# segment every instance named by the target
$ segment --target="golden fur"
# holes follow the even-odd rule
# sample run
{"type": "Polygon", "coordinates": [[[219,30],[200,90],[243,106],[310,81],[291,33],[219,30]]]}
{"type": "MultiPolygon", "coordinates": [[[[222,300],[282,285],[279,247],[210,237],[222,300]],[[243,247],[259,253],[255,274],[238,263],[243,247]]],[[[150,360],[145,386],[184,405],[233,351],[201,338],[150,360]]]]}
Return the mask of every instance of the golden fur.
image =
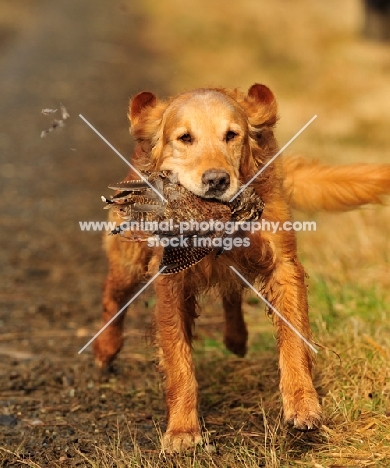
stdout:
{"type": "MultiPolygon", "coordinates": [[[[162,444],[168,450],[179,450],[202,441],[197,412],[197,385],[191,353],[191,336],[196,315],[196,296],[213,285],[221,292],[225,317],[224,342],[228,349],[240,356],[246,354],[247,332],[241,308],[243,285],[231,269],[231,264],[251,283],[257,282],[270,303],[310,342],[310,332],[304,270],[297,257],[294,231],[278,231],[274,233],[260,230],[250,235],[250,247],[226,251],[218,258],[211,254],[195,266],[181,273],[158,277],[154,282],[157,298],[155,315],[161,368],[164,373],[168,423],[162,444]]],[[[142,92],[131,101],[129,113],[132,131],[137,143],[132,161],[140,169],[158,170],[167,169],[177,173],[180,183],[198,195],[228,200],[278,151],[273,131],[277,118],[276,101],[271,91],[263,85],[252,85],[247,94],[236,90],[216,89],[200,89],[160,102],[152,93],[142,92]],[[211,169],[225,174],[221,190],[213,192],[204,180],[211,169]]],[[[359,165],[335,167],[324,166],[298,158],[289,158],[280,156],[252,182],[255,189],[265,202],[264,219],[280,223],[292,220],[290,207],[306,210],[346,210],[365,203],[375,203],[390,191],[390,165],[359,165]]],[[[280,319],[274,315],[279,351],[280,385],[285,420],[296,428],[305,430],[317,427],[321,424],[321,410],[311,375],[313,358],[310,347],[280,319]]],[[[108,236],[105,241],[109,262],[109,270],[103,297],[103,323],[107,322],[131,298],[147,275],[157,271],[161,250],[148,248],[145,244],[122,242],[118,236],[108,236]]],[[[95,340],[95,356],[99,366],[107,366],[122,347],[123,313],[95,340]]],[[[131,172],[127,178],[136,178],[131,172]]]]}

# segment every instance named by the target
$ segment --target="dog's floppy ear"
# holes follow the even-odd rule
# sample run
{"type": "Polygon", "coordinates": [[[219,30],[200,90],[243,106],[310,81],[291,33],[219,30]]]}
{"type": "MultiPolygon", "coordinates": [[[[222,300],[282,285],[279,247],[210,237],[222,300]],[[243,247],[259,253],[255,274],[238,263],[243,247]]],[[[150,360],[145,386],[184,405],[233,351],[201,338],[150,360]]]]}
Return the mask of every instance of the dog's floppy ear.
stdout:
{"type": "Polygon", "coordinates": [[[130,121],[130,130],[134,137],[137,143],[138,153],[143,155],[150,162],[158,160],[161,151],[162,133],[162,119],[167,104],[163,101],[159,101],[153,93],[149,92],[140,92],[130,101],[128,117],[130,121]]]}
{"type": "Polygon", "coordinates": [[[264,85],[258,84],[254,84],[249,89],[247,95],[243,95],[242,99],[240,103],[244,110],[247,116],[249,125],[249,131],[252,143],[251,149],[246,158],[243,158],[240,171],[245,182],[249,176],[257,171],[259,167],[267,162],[272,155],[276,154],[277,150],[277,143],[274,136],[273,128],[277,120],[277,105],[276,100],[271,90],[264,85]]]}
{"type": "Polygon", "coordinates": [[[135,125],[141,115],[142,111],[149,107],[152,108],[156,106],[157,102],[157,98],[153,93],[144,91],[139,93],[130,101],[129,112],[128,116],[130,121],[132,125],[135,125]]]}
{"type": "Polygon", "coordinates": [[[254,84],[249,88],[247,97],[246,97],[244,105],[250,124],[255,127],[270,126],[270,127],[274,126],[277,120],[277,105],[275,97],[271,90],[267,86],[260,84],[254,84]]]}
{"type": "Polygon", "coordinates": [[[142,143],[142,147],[147,151],[153,145],[158,132],[165,106],[161,103],[153,93],[149,92],[140,92],[130,101],[128,117],[130,121],[131,132],[136,140],[142,143]]]}

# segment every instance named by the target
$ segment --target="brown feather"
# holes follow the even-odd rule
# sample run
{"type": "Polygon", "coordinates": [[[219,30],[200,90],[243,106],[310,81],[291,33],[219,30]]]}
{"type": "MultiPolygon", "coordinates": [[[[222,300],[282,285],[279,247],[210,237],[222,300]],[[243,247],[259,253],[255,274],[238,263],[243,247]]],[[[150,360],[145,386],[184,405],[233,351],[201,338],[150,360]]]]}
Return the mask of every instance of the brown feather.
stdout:
{"type": "MultiPolygon", "coordinates": [[[[155,236],[163,235],[168,236],[178,236],[189,244],[188,247],[165,247],[163,253],[160,267],[165,266],[164,274],[176,273],[192,266],[199,262],[216,248],[210,243],[210,247],[196,245],[196,239],[206,237],[212,240],[226,235],[225,230],[202,230],[196,229],[196,225],[191,229],[186,230],[184,234],[180,230],[181,223],[193,221],[199,223],[203,222],[218,221],[224,223],[231,221],[239,223],[258,220],[263,212],[264,204],[253,188],[246,188],[231,202],[222,202],[218,200],[202,198],[189,191],[177,182],[177,176],[170,171],[146,172],[142,173],[151,185],[160,191],[165,198],[165,203],[157,196],[146,182],[142,180],[135,180],[119,182],[108,187],[120,191],[109,199],[101,198],[117,214],[126,221],[130,221],[155,223],[152,227],[156,227],[151,234],[155,236]],[[163,229],[157,224],[171,220],[171,229],[163,229]]],[[[149,240],[145,233],[139,232],[134,236],[134,229],[130,228],[131,236],[124,238],[129,241],[149,240]]],[[[117,228],[111,234],[117,234],[122,231],[117,228]]]]}

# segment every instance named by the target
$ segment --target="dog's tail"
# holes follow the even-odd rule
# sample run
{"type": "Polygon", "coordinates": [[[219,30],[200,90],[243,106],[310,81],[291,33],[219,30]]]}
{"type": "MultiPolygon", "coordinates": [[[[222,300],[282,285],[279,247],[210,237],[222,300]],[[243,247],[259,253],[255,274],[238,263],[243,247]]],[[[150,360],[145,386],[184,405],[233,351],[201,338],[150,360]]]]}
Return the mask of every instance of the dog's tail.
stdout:
{"type": "Polygon", "coordinates": [[[283,156],[283,167],[285,175],[284,186],[290,198],[290,206],[305,212],[325,211],[346,211],[362,205],[383,203],[385,195],[390,195],[390,164],[356,164],[335,166],[323,165],[298,156],[283,156]]]}

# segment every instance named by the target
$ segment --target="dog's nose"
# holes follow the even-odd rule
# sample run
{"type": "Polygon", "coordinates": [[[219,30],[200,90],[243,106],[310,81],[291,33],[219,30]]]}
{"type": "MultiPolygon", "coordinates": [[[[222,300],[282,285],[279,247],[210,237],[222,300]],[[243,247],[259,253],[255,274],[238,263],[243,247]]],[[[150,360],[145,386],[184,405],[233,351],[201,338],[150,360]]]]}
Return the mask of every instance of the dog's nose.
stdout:
{"type": "Polygon", "coordinates": [[[220,169],[209,169],[202,174],[202,182],[209,192],[222,193],[226,191],[230,184],[230,178],[229,174],[225,171],[220,169]]]}

